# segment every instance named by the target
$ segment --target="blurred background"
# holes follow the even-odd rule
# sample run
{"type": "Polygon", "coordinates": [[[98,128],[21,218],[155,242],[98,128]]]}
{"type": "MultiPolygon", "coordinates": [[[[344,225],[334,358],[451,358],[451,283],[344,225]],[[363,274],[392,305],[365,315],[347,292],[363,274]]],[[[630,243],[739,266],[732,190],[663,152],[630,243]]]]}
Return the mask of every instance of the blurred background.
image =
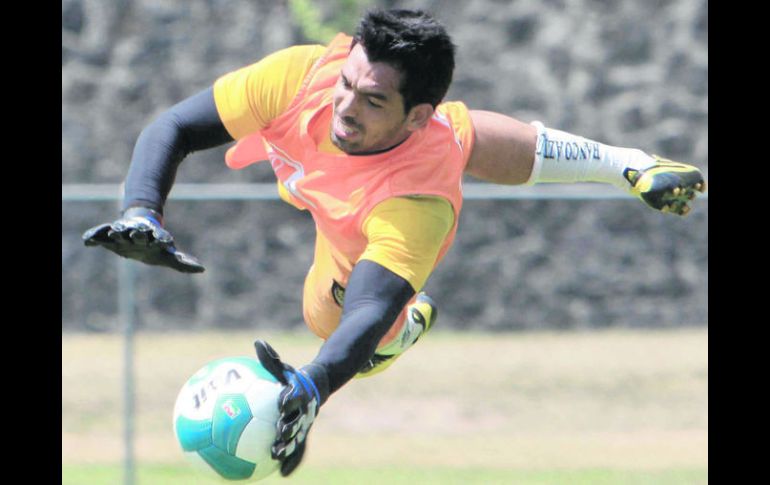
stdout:
{"type": "MultiPolygon", "coordinates": [[[[314,430],[316,441],[336,444],[308,460],[308,470],[352,466],[331,450],[360,449],[364,434],[387,449],[387,425],[372,439],[373,419],[350,412],[378,406],[378,387],[399,389],[422,371],[436,387],[407,405],[426,408],[425,397],[463,425],[422,429],[440,441],[413,444],[435,450],[451,442],[477,444],[479,429],[511,429],[499,448],[513,450],[495,462],[467,462],[482,469],[541,469],[646,470],[654,483],[695,483],[707,476],[708,200],[698,201],[687,219],[655,213],[634,199],[605,200],[558,199],[466,200],[456,242],[425,288],[440,304],[439,337],[384,375],[378,383],[358,382],[338,398],[314,430]],[[463,386],[475,384],[466,362],[492,373],[508,368],[510,388],[479,389],[498,405],[479,410],[456,396],[460,381],[444,382],[442,376],[466,377],[463,386]],[[596,452],[580,459],[589,443],[596,443],[596,452]],[[665,480],[654,470],[679,470],[665,480]],[[624,458],[611,454],[633,442],[624,458]],[[469,346],[479,353],[458,358],[469,346]],[[531,439],[515,434],[525,428],[531,439]]],[[[463,100],[471,109],[488,109],[578,134],[609,144],[633,147],[700,167],[708,180],[708,0],[448,0],[444,1],[140,0],[62,0],[62,184],[121,184],[139,131],[166,108],[211,85],[217,77],[293,44],[324,43],[337,31],[352,32],[359,14],[370,6],[426,8],[444,22],[458,47],[454,82],[447,98],[463,100]]],[[[208,270],[195,276],[133,264],[136,343],[135,429],[137,465],[178,462],[170,426],[170,411],[179,385],[209,358],[250,352],[253,338],[271,334],[294,359],[311,359],[318,345],[301,322],[302,281],[312,259],[314,228],[310,216],[278,201],[175,201],[173,189],[164,214],[180,248],[198,257],[208,270]]],[[[90,227],[117,217],[117,201],[62,201],[62,470],[66,483],[116,483],[121,481],[123,388],[117,258],[103,249],[85,249],[79,236],[90,227]]],[[[190,155],[180,166],[176,183],[262,183],[275,181],[267,163],[232,172],[223,163],[226,146],[190,155]]],[[[423,470],[419,461],[399,456],[369,465],[423,470]]],[[[526,483],[526,475],[486,476],[484,483],[526,483]]],[[[391,414],[393,436],[403,436],[408,425],[391,414]]],[[[588,481],[629,482],[609,472],[588,481]]],[[[173,483],[153,475],[142,483],[173,483]]],[[[377,417],[394,411],[379,404],[377,417]]],[[[344,483],[337,475],[325,483],[344,483]]]]}

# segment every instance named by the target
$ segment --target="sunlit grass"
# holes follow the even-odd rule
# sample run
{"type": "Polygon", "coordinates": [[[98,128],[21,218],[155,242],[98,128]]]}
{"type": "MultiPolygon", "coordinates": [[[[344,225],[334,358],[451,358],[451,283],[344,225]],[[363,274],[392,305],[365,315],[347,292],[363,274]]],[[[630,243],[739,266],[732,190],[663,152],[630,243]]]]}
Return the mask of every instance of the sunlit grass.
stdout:
{"type": "MultiPolygon", "coordinates": [[[[306,459],[290,483],[530,483],[579,484],[708,483],[708,331],[704,328],[669,331],[611,331],[583,333],[431,334],[382,375],[352,381],[332,397],[322,409],[311,434],[306,459]]],[[[254,338],[266,338],[288,363],[301,364],[313,358],[320,342],[310,334],[260,334],[256,332],[139,334],[135,341],[135,453],[138,483],[198,484],[183,460],[172,433],[171,416],[175,396],[185,380],[205,362],[228,355],[250,355],[254,338]]],[[[122,344],[120,335],[62,335],[62,482],[82,485],[122,483],[123,427],[122,344]]],[[[276,476],[260,483],[287,483],[276,476]]]]}

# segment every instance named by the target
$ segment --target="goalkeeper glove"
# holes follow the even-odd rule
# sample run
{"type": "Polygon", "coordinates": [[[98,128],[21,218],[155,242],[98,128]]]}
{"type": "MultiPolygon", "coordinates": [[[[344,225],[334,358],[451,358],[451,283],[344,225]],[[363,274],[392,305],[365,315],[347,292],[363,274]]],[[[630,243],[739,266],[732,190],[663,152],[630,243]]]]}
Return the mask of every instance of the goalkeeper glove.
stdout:
{"type": "Polygon", "coordinates": [[[302,460],[305,450],[307,436],[318,412],[320,406],[328,396],[328,379],[324,369],[316,364],[311,364],[297,370],[281,361],[275,350],[265,341],[257,340],[254,345],[260,362],[284,387],[280,395],[278,404],[280,414],[276,427],[276,439],[271,449],[272,457],[281,463],[280,471],[282,476],[287,476],[295,470],[302,460]]]}
{"type": "Polygon", "coordinates": [[[186,273],[197,273],[202,272],[206,269],[193,257],[176,249],[172,235],[162,227],[162,216],[156,211],[142,207],[133,207],[126,210],[121,218],[111,223],[102,224],[89,229],[83,234],[82,238],[86,246],[101,246],[123,257],[136,260],[151,265],[165,266],[186,273]]]}

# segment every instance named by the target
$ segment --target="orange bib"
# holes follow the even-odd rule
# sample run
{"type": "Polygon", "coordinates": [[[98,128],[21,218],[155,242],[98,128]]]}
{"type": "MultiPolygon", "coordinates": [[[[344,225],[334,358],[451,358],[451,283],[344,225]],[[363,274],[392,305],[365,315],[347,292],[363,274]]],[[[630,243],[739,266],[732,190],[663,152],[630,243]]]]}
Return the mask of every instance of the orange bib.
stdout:
{"type": "Polygon", "coordinates": [[[342,67],[349,53],[351,37],[339,33],[308,74],[298,94],[286,110],[264,129],[242,139],[226,153],[226,164],[234,170],[264,160],[269,160],[278,180],[286,190],[281,193],[286,201],[301,209],[307,209],[312,215],[319,230],[332,247],[335,259],[342,272],[348,274],[366,247],[368,242],[361,228],[369,212],[379,203],[391,197],[414,195],[431,195],[446,198],[452,205],[455,215],[455,224],[444,242],[436,263],[442,259],[454,239],[462,203],[462,174],[472,148],[473,132],[467,108],[460,102],[445,103],[439,106],[426,127],[415,132],[399,146],[386,152],[369,156],[353,156],[320,152],[311,135],[319,127],[330,126],[332,114],[332,95],[342,67]]]}

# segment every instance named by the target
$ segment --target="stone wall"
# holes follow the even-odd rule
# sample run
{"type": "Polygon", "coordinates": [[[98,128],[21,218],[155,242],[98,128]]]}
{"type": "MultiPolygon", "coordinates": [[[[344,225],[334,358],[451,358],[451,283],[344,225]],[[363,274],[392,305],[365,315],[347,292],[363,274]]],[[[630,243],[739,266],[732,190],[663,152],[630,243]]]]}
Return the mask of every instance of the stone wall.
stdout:
{"type": "MultiPolygon", "coordinates": [[[[457,71],[448,99],[463,99],[471,108],[495,110],[528,122],[534,120],[614,145],[631,146],[700,166],[708,178],[708,2],[696,0],[613,1],[609,0],[454,1],[376,2],[384,6],[423,6],[444,21],[458,46],[457,71]]],[[[708,200],[697,203],[694,213],[683,219],[655,213],[633,200],[601,201],[466,201],[457,242],[426,287],[441,304],[441,325],[467,329],[526,329],[708,324],[708,200]]],[[[139,130],[167,107],[209,86],[220,75],[288,45],[310,42],[293,22],[286,2],[230,0],[63,0],[62,5],[62,183],[121,183],[139,130]]],[[[153,267],[137,266],[141,328],[210,327],[301,327],[301,292],[303,276],[312,259],[313,225],[308,215],[279,202],[186,202],[170,200],[166,208],[167,223],[181,248],[199,257],[208,269],[203,275],[188,276],[153,267]]],[[[62,321],[64,329],[116,329],[117,258],[104,250],[83,248],[79,235],[90,226],[115,219],[115,203],[66,202],[62,206],[62,321]]],[[[224,147],[190,155],[178,171],[177,182],[216,183],[272,182],[269,166],[234,172],[223,167],[224,147]]],[[[334,2],[318,2],[325,13],[333,10],[334,2]]]]}

